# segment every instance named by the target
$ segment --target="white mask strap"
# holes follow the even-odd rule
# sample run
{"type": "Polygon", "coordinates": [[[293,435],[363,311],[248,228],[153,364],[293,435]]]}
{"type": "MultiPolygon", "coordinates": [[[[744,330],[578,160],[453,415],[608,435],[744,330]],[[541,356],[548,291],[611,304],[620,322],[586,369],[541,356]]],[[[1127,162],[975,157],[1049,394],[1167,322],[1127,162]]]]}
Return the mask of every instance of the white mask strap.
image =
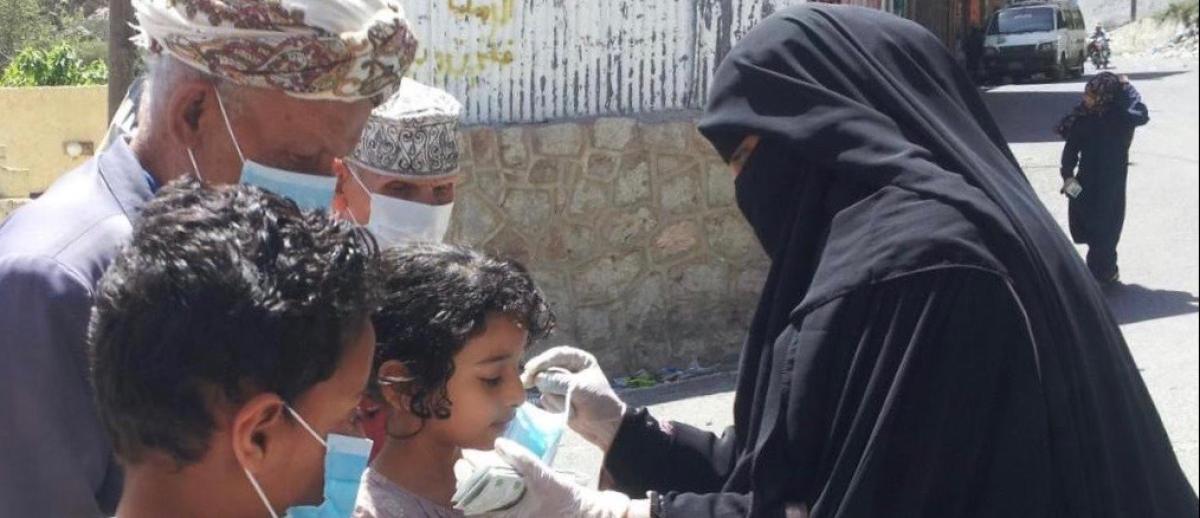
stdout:
{"type": "Polygon", "coordinates": [[[233,132],[229,118],[220,95],[219,90],[215,90],[215,94],[226,128],[235,148],[235,149],[243,163],[246,161],[243,153],[233,132]]]}
{"type": "Polygon", "coordinates": [[[194,173],[199,180],[204,184],[204,180],[199,168],[193,152],[190,147],[187,150],[187,154],[193,168],[194,173]]]}
{"type": "Polygon", "coordinates": [[[272,518],[280,518],[270,503],[265,493],[255,478],[247,469],[243,468],[243,470],[255,491],[269,512],[272,518]]]}
{"type": "Polygon", "coordinates": [[[306,430],[323,446],[327,446],[326,441],[293,409],[289,406],[285,404],[285,408],[302,426],[306,430]]]}
{"type": "MultiPolygon", "coordinates": [[[[359,176],[355,168],[350,163],[343,162],[343,165],[350,171],[351,175],[359,186],[362,188],[369,200],[372,194],[366,186],[359,176]]],[[[348,206],[347,211],[355,224],[359,226],[364,226],[355,215],[353,208],[348,206]]]]}

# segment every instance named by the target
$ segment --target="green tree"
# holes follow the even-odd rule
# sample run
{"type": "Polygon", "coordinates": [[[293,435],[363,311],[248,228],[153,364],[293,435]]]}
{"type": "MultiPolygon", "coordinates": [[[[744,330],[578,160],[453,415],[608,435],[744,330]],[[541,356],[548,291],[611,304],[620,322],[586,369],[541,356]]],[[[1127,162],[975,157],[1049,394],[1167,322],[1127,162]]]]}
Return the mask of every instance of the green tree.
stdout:
{"type": "Polygon", "coordinates": [[[0,0],[0,66],[4,65],[15,56],[17,52],[29,46],[44,43],[50,34],[53,25],[45,15],[42,4],[37,0],[0,0]]]}
{"type": "Polygon", "coordinates": [[[11,60],[0,76],[0,86],[20,87],[27,86],[54,86],[104,84],[107,80],[107,67],[103,61],[95,60],[85,65],[74,49],[64,41],[47,51],[32,47],[25,48],[11,60]]]}

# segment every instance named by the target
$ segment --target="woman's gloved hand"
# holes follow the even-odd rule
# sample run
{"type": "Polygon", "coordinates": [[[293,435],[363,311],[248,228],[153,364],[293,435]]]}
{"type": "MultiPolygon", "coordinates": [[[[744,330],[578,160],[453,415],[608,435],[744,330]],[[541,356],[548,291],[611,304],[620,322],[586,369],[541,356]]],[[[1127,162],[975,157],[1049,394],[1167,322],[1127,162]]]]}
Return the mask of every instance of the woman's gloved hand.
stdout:
{"type": "Polygon", "coordinates": [[[522,446],[505,439],[498,439],[495,444],[495,452],[522,477],[526,486],[525,495],[515,504],[507,509],[484,514],[490,518],[527,518],[560,517],[596,518],[649,518],[649,507],[644,505],[634,505],[629,497],[618,492],[593,490],[580,486],[568,478],[555,472],[522,446]]]}
{"type": "Polygon", "coordinates": [[[542,405],[553,411],[562,411],[569,391],[571,407],[568,411],[568,424],[576,432],[606,453],[613,441],[624,416],[626,406],[615,393],[593,355],[577,348],[561,346],[553,348],[528,361],[521,380],[526,388],[537,387],[542,394],[542,405]]]}

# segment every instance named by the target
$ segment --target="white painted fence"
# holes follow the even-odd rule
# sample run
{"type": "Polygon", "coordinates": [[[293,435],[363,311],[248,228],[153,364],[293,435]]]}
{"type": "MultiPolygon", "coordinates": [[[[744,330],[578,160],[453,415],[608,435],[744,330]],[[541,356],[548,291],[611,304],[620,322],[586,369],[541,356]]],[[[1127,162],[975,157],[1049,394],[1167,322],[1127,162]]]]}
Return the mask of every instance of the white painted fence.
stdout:
{"type": "Polygon", "coordinates": [[[758,21],[780,7],[797,4],[804,0],[409,0],[404,4],[423,44],[412,74],[419,80],[447,89],[466,104],[464,119],[467,124],[519,123],[599,115],[645,113],[702,107],[712,73],[732,44],[758,21]]]}

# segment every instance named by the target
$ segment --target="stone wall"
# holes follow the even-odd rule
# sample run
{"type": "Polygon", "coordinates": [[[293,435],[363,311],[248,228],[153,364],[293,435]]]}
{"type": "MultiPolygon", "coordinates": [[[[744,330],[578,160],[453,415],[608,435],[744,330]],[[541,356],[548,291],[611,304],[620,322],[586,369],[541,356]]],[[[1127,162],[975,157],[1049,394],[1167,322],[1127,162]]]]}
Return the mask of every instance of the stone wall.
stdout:
{"type": "Polygon", "coordinates": [[[766,258],[735,205],[732,176],[719,157],[694,129],[695,113],[685,113],[657,122],[610,118],[549,124],[467,128],[462,135],[464,176],[449,239],[519,259],[529,267],[555,307],[561,327],[548,344],[574,344],[594,352],[611,375],[646,368],[732,362],[739,350],[766,273],[766,258]]]}

